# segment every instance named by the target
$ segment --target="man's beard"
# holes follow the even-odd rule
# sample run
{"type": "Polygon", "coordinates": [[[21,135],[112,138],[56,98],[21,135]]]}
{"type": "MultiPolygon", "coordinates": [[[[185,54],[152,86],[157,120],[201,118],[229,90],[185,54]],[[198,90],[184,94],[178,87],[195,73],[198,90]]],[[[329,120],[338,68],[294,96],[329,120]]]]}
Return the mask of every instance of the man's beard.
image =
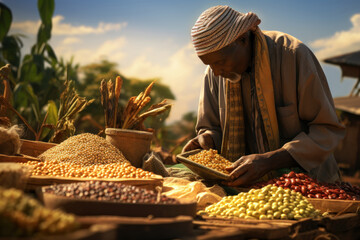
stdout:
{"type": "Polygon", "coordinates": [[[233,72],[231,72],[227,78],[226,76],[226,79],[233,83],[236,83],[240,81],[241,79],[241,75],[237,73],[233,72]]]}

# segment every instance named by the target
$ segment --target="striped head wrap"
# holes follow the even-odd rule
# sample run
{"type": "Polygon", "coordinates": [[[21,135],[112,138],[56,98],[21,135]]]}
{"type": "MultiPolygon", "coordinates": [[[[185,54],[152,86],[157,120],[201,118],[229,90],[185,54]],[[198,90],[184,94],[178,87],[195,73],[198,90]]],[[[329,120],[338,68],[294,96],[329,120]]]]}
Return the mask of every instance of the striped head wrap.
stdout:
{"type": "Polygon", "coordinates": [[[255,13],[250,12],[245,14],[237,11],[228,6],[214,6],[204,11],[197,20],[191,31],[192,41],[198,56],[200,56],[219,50],[235,41],[239,37],[250,29],[254,29],[261,21],[255,13]]]}

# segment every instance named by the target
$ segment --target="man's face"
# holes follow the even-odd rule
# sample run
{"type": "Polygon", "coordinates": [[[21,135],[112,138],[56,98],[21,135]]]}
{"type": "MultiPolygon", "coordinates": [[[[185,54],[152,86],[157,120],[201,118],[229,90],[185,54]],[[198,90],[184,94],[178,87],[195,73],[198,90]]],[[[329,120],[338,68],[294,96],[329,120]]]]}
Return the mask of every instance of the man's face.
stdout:
{"type": "Polygon", "coordinates": [[[244,34],[247,36],[244,38],[240,38],[231,44],[219,50],[199,57],[203,63],[210,66],[214,72],[215,76],[221,76],[225,78],[233,79],[236,78],[236,75],[239,75],[246,71],[250,65],[251,57],[251,46],[250,41],[249,34],[244,34]]]}

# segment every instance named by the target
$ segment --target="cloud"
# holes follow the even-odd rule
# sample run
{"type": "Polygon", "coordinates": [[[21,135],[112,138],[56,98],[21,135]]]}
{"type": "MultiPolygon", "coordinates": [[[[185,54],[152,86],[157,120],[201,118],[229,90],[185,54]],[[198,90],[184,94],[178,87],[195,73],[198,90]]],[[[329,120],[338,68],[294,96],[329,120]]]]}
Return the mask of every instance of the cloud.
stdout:
{"type": "Polygon", "coordinates": [[[124,47],[126,43],[126,39],[123,37],[117,37],[119,38],[112,39],[104,42],[98,46],[90,45],[86,41],[82,41],[77,38],[67,38],[68,42],[64,39],[59,45],[54,46],[55,51],[60,53],[63,58],[68,60],[74,55],[74,61],[80,63],[81,65],[85,65],[90,63],[99,61],[100,59],[105,58],[110,61],[117,62],[121,62],[125,56],[124,47]],[[72,46],[71,47],[69,43],[80,42],[82,42],[81,48],[72,46]]]}
{"type": "Polygon", "coordinates": [[[179,48],[165,56],[160,56],[153,54],[156,48],[150,48],[133,57],[134,49],[138,47],[137,44],[123,37],[120,37],[115,39],[109,40],[103,43],[97,47],[93,46],[90,47],[85,45],[78,49],[64,44],[55,47],[56,52],[60,52],[65,59],[70,59],[71,56],[74,56],[74,60],[82,65],[98,61],[103,58],[119,64],[119,69],[126,77],[133,77],[141,79],[160,78],[162,83],[170,87],[176,98],[173,102],[173,106],[168,121],[170,122],[180,120],[183,115],[191,111],[197,111],[198,100],[204,71],[205,67],[196,55],[191,43],[179,48]]]}
{"type": "Polygon", "coordinates": [[[121,61],[124,55],[124,51],[123,49],[127,42],[126,38],[124,37],[118,37],[118,38],[105,41],[100,47],[96,50],[95,55],[100,56],[106,56],[106,58],[112,61],[117,62],[121,61]]]}
{"type": "Polygon", "coordinates": [[[71,45],[75,43],[80,43],[81,41],[81,39],[74,37],[69,37],[65,38],[62,42],[62,44],[67,45],[71,45]]]}
{"type": "Polygon", "coordinates": [[[60,15],[56,15],[58,16],[53,17],[53,29],[52,34],[57,35],[74,35],[95,34],[102,34],[106,32],[119,30],[127,25],[127,23],[126,22],[122,23],[106,23],[100,22],[96,28],[95,28],[88,26],[82,25],[78,26],[74,26],[70,24],[66,23],[63,23],[64,17],[60,15]]]}
{"type": "MultiPolygon", "coordinates": [[[[141,79],[160,78],[162,83],[168,85],[176,97],[168,121],[173,121],[178,120],[186,113],[190,111],[197,111],[198,100],[204,71],[205,67],[196,55],[191,43],[181,46],[176,46],[175,42],[170,40],[161,42],[157,39],[147,39],[146,45],[141,45],[138,36],[120,36],[112,32],[112,37],[107,36],[108,41],[104,41],[101,37],[95,36],[89,41],[86,36],[72,35],[64,39],[59,35],[53,37],[51,43],[56,53],[68,61],[73,56],[75,62],[84,65],[105,59],[117,63],[120,71],[127,77],[135,77],[141,79]]],[[[60,24],[62,27],[62,31],[71,32],[71,27],[61,23],[63,18],[59,16],[55,22],[58,29],[58,34],[60,24]]],[[[100,27],[105,30],[110,28],[104,27],[100,27]]],[[[85,31],[77,27],[79,31],[85,31]]],[[[105,26],[100,24],[98,26],[105,26]]]]}
{"type": "Polygon", "coordinates": [[[13,22],[11,26],[11,31],[18,30],[16,31],[21,31],[22,33],[35,35],[36,34],[37,34],[38,29],[40,25],[40,20],[38,21],[29,21],[17,22],[13,22]]]}
{"type": "MultiPolygon", "coordinates": [[[[72,36],[76,35],[97,34],[102,34],[111,31],[117,31],[127,26],[127,22],[119,23],[106,23],[100,22],[97,27],[93,27],[84,25],[75,26],[68,23],[63,23],[64,17],[59,15],[53,17],[52,22],[53,26],[52,27],[52,35],[72,35],[72,36]]],[[[12,30],[18,30],[28,34],[36,34],[41,23],[39,19],[38,21],[31,21],[15,22],[11,25],[12,30]]]]}
{"type": "Polygon", "coordinates": [[[334,56],[339,55],[350,52],[360,49],[360,13],[356,13],[350,19],[353,26],[348,30],[341,31],[337,32],[332,36],[316,40],[310,43],[310,46],[318,50],[315,50],[315,53],[318,58],[321,59],[334,56]]]}
{"type": "Polygon", "coordinates": [[[168,121],[180,120],[183,115],[191,111],[197,111],[198,100],[201,86],[202,84],[202,79],[205,67],[198,58],[195,53],[190,42],[187,46],[182,47],[168,57],[169,60],[162,63],[156,63],[148,56],[142,55],[138,57],[132,62],[130,66],[120,69],[125,75],[130,77],[132,76],[144,79],[157,77],[161,78],[162,83],[168,85],[176,97],[168,121]]]}

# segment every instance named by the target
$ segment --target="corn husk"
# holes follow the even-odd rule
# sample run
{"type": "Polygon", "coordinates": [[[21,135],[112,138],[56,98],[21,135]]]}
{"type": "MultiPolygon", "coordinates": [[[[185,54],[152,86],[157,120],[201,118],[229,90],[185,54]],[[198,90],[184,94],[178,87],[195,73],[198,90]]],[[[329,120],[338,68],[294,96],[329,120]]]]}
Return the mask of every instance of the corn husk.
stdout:
{"type": "Polygon", "coordinates": [[[54,128],[54,133],[49,142],[59,143],[74,135],[76,128],[75,130],[74,122],[76,118],[77,114],[84,110],[84,108],[92,103],[94,99],[87,101],[85,97],[80,97],[76,92],[72,81],[65,80],[65,84],[66,88],[62,93],[60,97],[60,106],[58,112],[58,120],[54,128]]]}
{"type": "Polygon", "coordinates": [[[150,94],[155,81],[152,81],[143,92],[141,92],[136,96],[129,97],[130,98],[121,114],[119,122],[117,118],[118,112],[118,101],[123,82],[121,78],[117,76],[115,83],[115,87],[112,86],[112,82],[111,80],[107,83],[103,80],[100,87],[101,97],[101,102],[104,109],[105,119],[105,127],[114,127],[118,126],[124,129],[132,129],[143,130],[136,127],[141,125],[146,118],[150,116],[154,116],[162,113],[170,109],[171,105],[164,100],[162,102],[153,105],[148,109],[145,112],[141,113],[147,105],[151,100],[150,94]],[[107,88],[105,88],[105,84],[107,84],[107,88]]]}

